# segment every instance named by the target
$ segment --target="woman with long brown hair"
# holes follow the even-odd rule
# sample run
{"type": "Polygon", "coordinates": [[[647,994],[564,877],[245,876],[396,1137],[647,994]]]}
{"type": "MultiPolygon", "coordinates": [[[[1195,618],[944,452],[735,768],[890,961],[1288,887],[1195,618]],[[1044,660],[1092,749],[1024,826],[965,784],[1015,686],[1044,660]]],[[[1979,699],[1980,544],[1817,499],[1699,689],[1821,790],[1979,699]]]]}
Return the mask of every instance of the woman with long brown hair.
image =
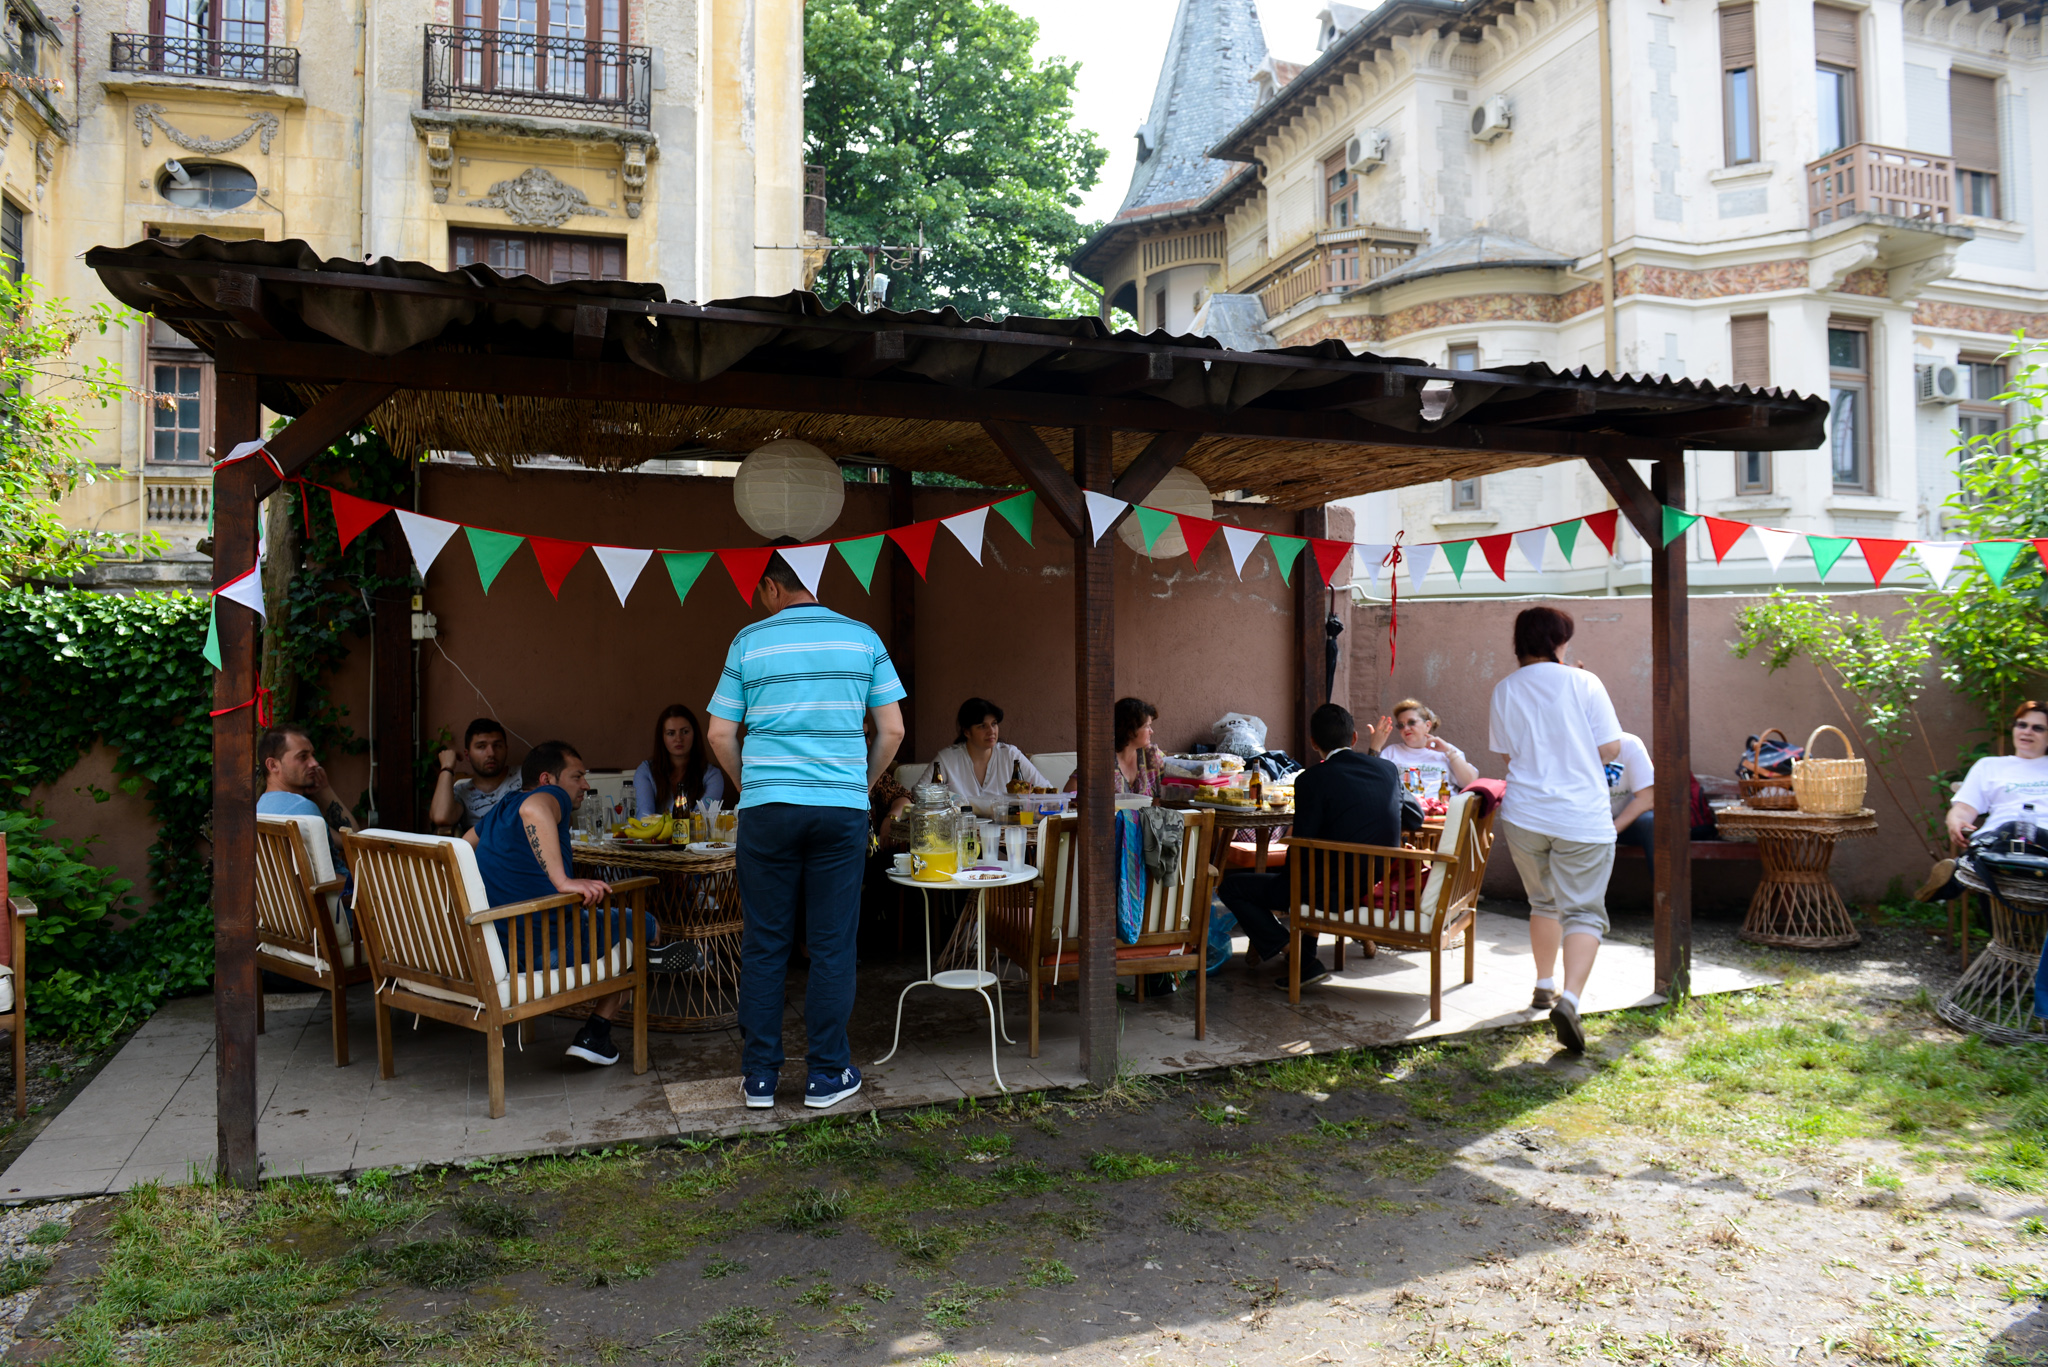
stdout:
{"type": "Polygon", "coordinates": [[[635,811],[641,818],[671,814],[676,796],[681,793],[692,806],[702,800],[720,801],[730,808],[733,788],[723,771],[711,762],[702,727],[695,712],[683,703],[666,706],[656,720],[650,757],[634,773],[635,811]]]}

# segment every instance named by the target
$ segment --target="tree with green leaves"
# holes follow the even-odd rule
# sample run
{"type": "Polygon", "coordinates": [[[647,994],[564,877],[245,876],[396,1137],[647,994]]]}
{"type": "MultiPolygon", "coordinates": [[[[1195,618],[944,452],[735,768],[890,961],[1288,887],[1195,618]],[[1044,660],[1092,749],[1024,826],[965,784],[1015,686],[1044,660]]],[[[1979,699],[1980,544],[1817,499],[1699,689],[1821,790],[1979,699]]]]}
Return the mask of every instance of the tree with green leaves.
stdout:
{"type": "MultiPolygon", "coordinates": [[[[829,233],[836,243],[925,247],[916,262],[883,261],[877,269],[891,278],[885,301],[896,309],[953,307],[968,315],[1092,313],[1092,303],[1066,279],[1065,263],[1090,230],[1075,217],[1081,193],[1094,185],[1107,155],[1090,132],[1072,125],[1072,96],[1079,64],[1033,57],[1038,25],[993,0],[813,0],[806,13],[806,160],[825,168],[829,233]]],[[[815,288],[831,302],[859,299],[865,291],[869,260],[860,252],[841,249],[830,256],[815,288]]]]}

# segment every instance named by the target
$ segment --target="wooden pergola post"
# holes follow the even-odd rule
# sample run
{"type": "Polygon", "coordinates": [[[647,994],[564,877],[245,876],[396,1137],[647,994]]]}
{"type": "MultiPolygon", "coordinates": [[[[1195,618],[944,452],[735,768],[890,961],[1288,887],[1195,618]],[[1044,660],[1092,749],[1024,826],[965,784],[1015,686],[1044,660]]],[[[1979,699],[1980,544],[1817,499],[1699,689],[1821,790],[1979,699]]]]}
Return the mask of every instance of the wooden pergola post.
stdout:
{"type": "MultiPolygon", "coordinates": [[[[1115,985],[1115,912],[1117,891],[1113,786],[1115,671],[1112,541],[1094,537],[1085,523],[1074,541],[1075,587],[1075,637],[1079,886],[1082,940],[1079,959],[1080,1062],[1091,1084],[1101,1088],[1113,1082],[1119,1066],[1115,985]]],[[[1074,478],[1081,489],[1107,493],[1112,489],[1112,433],[1105,427],[1074,428],[1074,478]]]]}
{"type": "MultiPolygon", "coordinates": [[[[907,554],[898,546],[890,568],[890,627],[888,646],[899,680],[909,696],[909,704],[904,710],[904,737],[899,748],[899,757],[908,756],[912,762],[919,753],[915,720],[916,700],[916,601],[917,577],[910,569],[907,554]]],[[[889,471],[889,526],[904,527],[914,522],[914,473],[910,470],[892,466],[889,471]]]]}
{"type": "MultiPolygon", "coordinates": [[[[1314,755],[1310,735],[1310,715],[1325,701],[1324,690],[1326,651],[1324,589],[1313,549],[1305,547],[1295,563],[1295,582],[1297,679],[1293,752],[1297,762],[1307,765],[1314,755]]],[[[1299,511],[1295,535],[1307,538],[1323,538],[1327,529],[1327,513],[1323,506],[1299,511]]]]}

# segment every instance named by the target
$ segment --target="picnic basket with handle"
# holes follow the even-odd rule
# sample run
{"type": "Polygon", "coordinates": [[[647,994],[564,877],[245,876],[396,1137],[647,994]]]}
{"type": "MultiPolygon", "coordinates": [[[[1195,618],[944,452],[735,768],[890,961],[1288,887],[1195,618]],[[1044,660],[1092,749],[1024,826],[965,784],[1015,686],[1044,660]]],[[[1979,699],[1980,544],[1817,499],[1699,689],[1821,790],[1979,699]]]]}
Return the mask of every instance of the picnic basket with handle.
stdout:
{"type": "Polygon", "coordinates": [[[1866,761],[1856,756],[1846,734],[1831,725],[1822,725],[1813,731],[1805,748],[1805,757],[1794,761],[1792,778],[1798,809],[1803,813],[1838,816],[1853,815],[1862,810],[1867,784],[1866,761]],[[1813,745],[1824,731],[1835,734],[1845,750],[1845,758],[1818,759],[1813,757],[1813,745]]]}
{"type": "Polygon", "coordinates": [[[1759,759],[1763,741],[1774,734],[1789,747],[1789,739],[1781,729],[1773,727],[1752,738],[1748,755],[1742,763],[1738,783],[1738,797],[1743,806],[1756,810],[1795,810],[1798,806],[1792,776],[1767,773],[1762,766],[1759,759]]]}

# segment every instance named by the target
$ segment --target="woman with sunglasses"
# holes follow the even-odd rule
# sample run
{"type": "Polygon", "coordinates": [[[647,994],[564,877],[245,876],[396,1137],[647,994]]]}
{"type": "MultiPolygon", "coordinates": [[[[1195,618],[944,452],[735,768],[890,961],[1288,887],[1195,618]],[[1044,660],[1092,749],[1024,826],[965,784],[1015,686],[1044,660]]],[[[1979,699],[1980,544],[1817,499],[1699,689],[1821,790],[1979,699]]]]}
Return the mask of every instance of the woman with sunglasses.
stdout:
{"type": "Polygon", "coordinates": [[[1946,821],[1953,847],[1961,850],[1982,815],[1982,830],[1992,831],[2010,821],[2033,820],[2048,828],[2048,705],[2032,699],[2019,705],[2012,722],[2013,755],[1983,757],[1973,765],[1956,793],[1946,821]]]}
{"type": "Polygon", "coordinates": [[[1394,737],[1380,749],[1380,755],[1404,772],[1412,767],[1422,771],[1422,790],[1425,796],[1434,798],[1447,777],[1452,791],[1460,791],[1478,778],[1478,772],[1462,751],[1437,735],[1438,717],[1420,700],[1410,698],[1397,703],[1393,715],[1394,737]]]}

